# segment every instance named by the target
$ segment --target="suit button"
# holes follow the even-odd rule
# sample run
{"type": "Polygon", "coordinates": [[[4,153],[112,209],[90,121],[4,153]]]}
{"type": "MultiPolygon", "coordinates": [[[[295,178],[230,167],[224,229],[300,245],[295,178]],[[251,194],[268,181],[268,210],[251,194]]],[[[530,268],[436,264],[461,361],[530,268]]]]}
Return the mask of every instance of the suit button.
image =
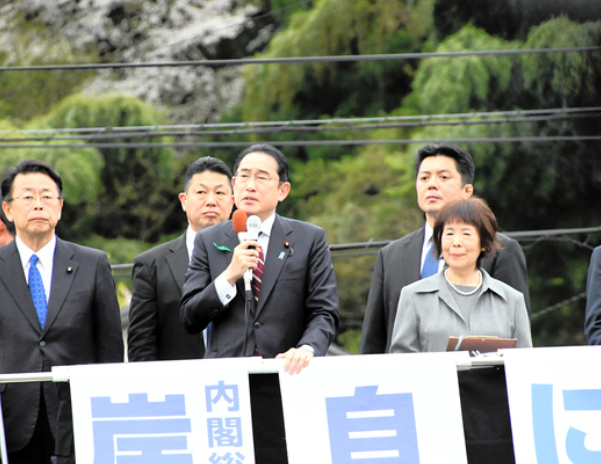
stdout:
{"type": "Polygon", "coordinates": [[[39,344],[39,346],[43,347],[46,346],[46,342],[45,341],[41,341],[39,344]]]}
{"type": "Polygon", "coordinates": [[[261,325],[259,322],[255,322],[254,325],[255,328],[258,329],[262,326],[261,325]]]}

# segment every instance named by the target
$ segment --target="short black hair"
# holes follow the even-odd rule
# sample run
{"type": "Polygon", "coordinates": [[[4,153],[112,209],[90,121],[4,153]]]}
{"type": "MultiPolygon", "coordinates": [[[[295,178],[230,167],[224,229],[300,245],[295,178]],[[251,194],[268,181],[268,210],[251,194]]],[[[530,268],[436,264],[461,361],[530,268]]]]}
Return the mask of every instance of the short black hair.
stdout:
{"type": "Polygon", "coordinates": [[[15,233],[15,228],[13,222],[9,221],[6,216],[2,207],[1,206],[3,199],[4,198],[0,197],[0,221],[4,223],[6,227],[10,234],[14,237],[16,232],[15,233]]]}
{"type": "Polygon", "coordinates": [[[475,167],[474,162],[470,154],[465,150],[452,144],[444,142],[438,145],[434,144],[429,144],[421,148],[417,151],[415,164],[416,178],[418,177],[421,164],[425,158],[433,156],[446,156],[454,159],[457,169],[461,176],[463,185],[469,184],[473,184],[475,175],[475,167]]]}
{"type": "Polygon", "coordinates": [[[5,201],[12,201],[12,187],[16,176],[20,174],[37,173],[41,173],[50,177],[56,184],[58,191],[59,198],[62,198],[62,193],[63,185],[61,176],[47,163],[33,159],[26,159],[19,162],[16,166],[9,169],[3,175],[1,183],[1,194],[5,201]]]}
{"type": "Polygon", "coordinates": [[[243,158],[247,155],[253,153],[263,153],[268,155],[275,159],[278,165],[278,169],[279,183],[288,182],[289,176],[289,169],[288,162],[285,156],[281,151],[269,144],[254,144],[239,154],[235,162],[234,173],[236,174],[239,166],[243,158]]]}
{"type": "Polygon", "coordinates": [[[482,250],[477,260],[476,266],[480,269],[482,259],[492,257],[495,251],[500,248],[496,235],[498,228],[496,219],[493,213],[482,199],[476,197],[472,197],[468,199],[461,199],[445,204],[437,215],[433,231],[433,235],[435,250],[439,257],[442,253],[442,237],[445,225],[456,221],[465,223],[474,226],[478,231],[482,250]]]}
{"type": "Polygon", "coordinates": [[[184,193],[188,190],[193,176],[207,171],[213,172],[227,176],[231,188],[232,173],[228,166],[221,160],[217,158],[209,156],[202,157],[194,161],[188,168],[185,175],[184,184],[184,193]]]}

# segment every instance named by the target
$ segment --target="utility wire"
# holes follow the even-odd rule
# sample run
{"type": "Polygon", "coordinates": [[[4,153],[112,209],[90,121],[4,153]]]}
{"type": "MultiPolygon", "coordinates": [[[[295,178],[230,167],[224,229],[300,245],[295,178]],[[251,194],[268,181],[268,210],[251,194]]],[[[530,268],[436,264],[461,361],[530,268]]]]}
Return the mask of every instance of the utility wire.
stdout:
{"type": "Polygon", "coordinates": [[[431,122],[425,121],[390,123],[334,126],[329,124],[318,126],[296,126],[283,125],[274,127],[224,130],[187,130],[183,131],[135,132],[119,132],[105,131],[89,135],[57,135],[58,131],[49,136],[27,137],[1,137],[0,142],[21,142],[66,140],[99,141],[121,139],[148,139],[166,137],[191,137],[245,135],[258,134],[289,133],[306,133],[372,130],[437,126],[460,126],[483,125],[512,124],[520,124],[583,118],[596,118],[601,117],[601,113],[571,114],[547,116],[528,116],[519,118],[486,119],[471,121],[464,120],[456,121],[443,121],[431,122]]]}
{"type": "Polygon", "coordinates": [[[383,127],[388,123],[405,122],[410,124],[417,123],[421,125],[425,125],[432,121],[452,119],[460,119],[464,121],[475,118],[505,118],[505,122],[515,119],[519,120],[538,117],[546,117],[550,120],[560,120],[565,118],[596,117],[601,113],[601,107],[585,107],[581,108],[556,108],[532,110],[522,110],[441,114],[398,116],[390,116],[355,118],[340,118],[300,120],[237,122],[173,125],[98,127],[86,128],[15,129],[11,130],[0,130],[0,136],[5,136],[4,140],[10,140],[5,137],[17,134],[47,134],[51,135],[60,133],[73,134],[129,134],[133,132],[152,133],[159,130],[162,135],[168,135],[170,131],[186,131],[190,133],[211,129],[219,129],[232,128],[236,129],[257,128],[270,128],[318,126],[343,125],[352,127],[357,124],[374,123],[376,128],[383,127]]]}
{"type": "Polygon", "coordinates": [[[112,69],[135,68],[184,67],[204,66],[215,67],[267,64],[301,64],[347,62],[386,61],[432,58],[451,58],[469,56],[505,56],[554,53],[569,53],[576,52],[581,53],[592,52],[601,50],[601,46],[591,46],[587,47],[573,47],[530,49],[498,50],[453,52],[409,53],[393,54],[347,55],[330,56],[265,58],[182,61],[148,62],[137,63],[133,62],[125,63],[70,64],[56,65],[20,66],[8,66],[0,67],[0,72],[7,71],[44,71],[67,70],[112,69]]]}
{"type": "MultiPolygon", "coordinates": [[[[377,145],[395,145],[418,144],[447,142],[454,143],[508,143],[531,142],[559,142],[592,141],[601,140],[601,135],[590,136],[582,135],[574,136],[529,136],[503,137],[440,139],[421,139],[417,140],[411,139],[381,140],[332,140],[310,141],[258,141],[254,143],[265,143],[282,147],[309,146],[354,146],[377,145]]],[[[115,149],[133,148],[140,149],[175,148],[182,149],[205,148],[234,148],[247,147],[250,142],[183,142],[161,143],[93,143],[71,144],[54,144],[50,143],[38,144],[30,144],[0,143],[0,149],[21,149],[25,148],[38,149],[78,149],[82,148],[115,149]]]]}
{"type": "MultiPolygon", "coordinates": [[[[541,240],[552,240],[554,237],[567,235],[590,234],[601,232],[601,226],[586,228],[558,229],[535,230],[529,231],[515,231],[511,232],[503,231],[504,235],[519,241],[537,238],[541,240]]],[[[355,250],[362,251],[360,250],[381,249],[395,240],[371,240],[366,242],[361,242],[329,245],[329,248],[332,253],[343,251],[355,250]]],[[[117,264],[112,266],[113,270],[127,270],[132,268],[133,264],[117,264]]],[[[582,245],[591,248],[587,242],[582,245]]],[[[339,253],[338,255],[332,255],[332,257],[341,257],[339,253]]],[[[356,256],[362,256],[360,253],[356,256]]]]}
{"type": "Polygon", "coordinates": [[[541,317],[545,316],[551,312],[562,307],[570,305],[586,297],[586,292],[583,292],[568,299],[546,308],[542,310],[536,312],[531,315],[531,320],[534,321],[541,317]]]}

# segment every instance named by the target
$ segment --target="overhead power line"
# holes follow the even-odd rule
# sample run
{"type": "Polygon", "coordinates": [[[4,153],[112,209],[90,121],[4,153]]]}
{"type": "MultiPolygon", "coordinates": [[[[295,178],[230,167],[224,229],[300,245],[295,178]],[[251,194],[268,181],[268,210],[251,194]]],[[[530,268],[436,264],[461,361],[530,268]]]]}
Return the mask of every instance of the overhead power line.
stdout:
{"type": "MultiPolygon", "coordinates": [[[[558,229],[537,230],[527,231],[523,231],[503,232],[503,234],[518,241],[527,240],[543,240],[566,235],[575,235],[601,233],[601,226],[586,228],[558,229]]],[[[358,251],[375,250],[382,248],[395,240],[371,240],[366,242],[361,242],[329,245],[329,248],[332,253],[349,251],[354,250],[358,251]]],[[[132,268],[134,264],[116,264],[111,266],[114,271],[124,271],[132,268]]],[[[335,258],[348,255],[337,254],[331,256],[335,258]]]]}
{"type": "MultiPolygon", "coordinates": [[[[156,148],[162,145],[149,142],[135,143],[134,139],[149,139],[163,137],[183,137],[188,138],[208,136],[225,136],[251,134],[294,132],[314,132],[372,130],[388,129],[402,127],[420,127],[446,125],[499,124],[531,123],[579,118],[597,118],[601,116],[601,107],[586,107],[584,108],[557,108],[533,110],[524,110],[401,116],[389,116],[358,118],[338,118],[303,120],[212,123],[200,124],[78,128],[30,129],[17,129],[0,131],[0,148],[19,148],[25,146],[33,146],[28,142],[47,142],[35,147],[46,148],[50,142],[75,140],[88,142],[88,146],[99,148],[116,148],[115,145],[108,146],[105,142],[115,140],[132,148],[156,148]]],[[[313,145],[344,144],[349,145],[393,143],[411,143],[415,141],[344,140],[346,141],[278,142],[271,142],[277,144],[313,145]]],[[[243,146],[246,142],[209,142],[205,144],[198,142],[185,142],[185,146],[177,142],[169,142],[166,146],[175,146],[188,148],[202,146],[243,146]]],[[[80,147],[83,145],[59,145],[53,144],[52,147],[71,148],[80,147]]]]}
{"type": "Polygon", "coordinates": [[[132,131],[148,132],[157,131],[185,131],[232,128],[236,129],[281,127],[313,125],[353,125],[367,123],[381,124],[398,122],[421,123],[426,123],[432,120],[460,119],[465,120],[476,118],[506,118],[511,117],[522,118],[539,116],[551,119],[562,119],[566,117],[596,117],[597,113],[601,113],[601,107],[582,107],[578,108],[551,108],[547,109],[457,113],[420,115],[367,117],[359,118],[338,118],[299,120],[267,121],[232,122],[176,125],[133,126],[64,128],[26,129],[0,130],[0,135],[27,134],[49,134],[64,133],[91,134],[114,133],[128,133],[132,131]]]}
{"type": "Polygon", "coordinates": [[[582,299],[586,298],[586,292],[581,293],[563,301],[531,314],[531,320],[534,321],[548,314],[553,311],[572,304],[582,299]]]}
{"type": "MultiPolygon", "coordinates": [[[[258,141],[254,143],[265,143],[281,147],[308,146],[356,146],[379,145],[400,145],[448,142],[453,143],[508,143],[531,142],[568,142],[601,140],[601,135],[590,136],[580,135],[573,136],[540,136],[508,137],[465,138],[423,139],[416,140],[410,139],[381,140],[333,140],[311,141],[258,141]]],[[[250,142],[183,142],[161,143],[145,143],[141,142],[127,143],[93,143],[71,144],[55,144],[51,143],[37,144],[24,143],[20,144],[10,143],[0,143],[0,149],[21,149],[25,148],[42,149],[75,149],[82,148],[115,149],[131,148],[140,149],[173,148],[185,149],[200,148],[234,148],[247,147],[250,142]]]]}
{"type": "Polygon", "coordinates": [[[212,60],[148,62],[77,64],[22,66],[8,66],[0,67],[0,71],[44,71],[67,70],[112,69],[135,68],[186,67],[194,67],[198,66],[215,67],[266,64],[300,64],[323,63],[381,61],[387,61],[432,58],[449,58],[469,56],[503,56],[556,53],[583,53],[601,50],[600,46],[592,46],[588,47],[573,47],[530,49],[497,50],[453,52],[410,53],[394,54],[348,55],[269,58],[259,58],[212,60]]]}
{"type": "MultiPolygon", "coordinates": [[[[0,141],[5,143],[12,142],[22,143],[36,141],[78,140],[83,141],[102,141],[120,139],[147,139],[165,137],[194,137],[242,135],[276,133],[305,133],[373,130],[438,126],[484,125],[497,124],[516,124],[531,123],[581,118],[596,118],[601,117],[601,106],[596,112],[580,111],[550,113],[539,116],[524,115],[517,117],[512,117],[508,114],[503,117],[494,119],[487,117],[475,120],[469,120],[464,116],[450,116],[445,120],[432,120],[402,117],[380,118],[378,122],[371,124],[361,124],[363,121],[376,118],[357,118],[349,122],[340,122],[335,119],[325,120],[321,123],[309,122],[304,125],[298,125],[296,121],[283,121],[278,125],[270,124],[263,128],[259,122],[255,127],[214,130],[202,127],[206,125],[186,126],[178,126],[144,127],[140,130],[133,128],[129,132],[125,126],[121,128],[83,129],[72,129],[0,131],[0,141]],[[35,133],[44,134],[50,134],[25,137],[14,137],[14,135],[35,133]],[[60,135],[61,132],[75,133],[78,135],[60,135]],[[400,122],[382,122],[396,120],[400,122]]],[[[229,122],[220,127],[230,126],[229,122]]],[[[510,113],[520,113],[515,111],[510,113]]]]}
{"type": "MultiPolygon", "coordinates": [[[[558,229],[535,230],[527,231],[523,231],[503,232],[503,234],[518,241],[529,240],[544,239],[568,235],[576,235],[597,233],[601,232],[601,226],[586,228],[558,229]]],[[[372,241],[334,245],[330,245],[331,252],[354,250],[379,249],[391,243],[393,240],[383,240],[379,241],[372,241]]]]}

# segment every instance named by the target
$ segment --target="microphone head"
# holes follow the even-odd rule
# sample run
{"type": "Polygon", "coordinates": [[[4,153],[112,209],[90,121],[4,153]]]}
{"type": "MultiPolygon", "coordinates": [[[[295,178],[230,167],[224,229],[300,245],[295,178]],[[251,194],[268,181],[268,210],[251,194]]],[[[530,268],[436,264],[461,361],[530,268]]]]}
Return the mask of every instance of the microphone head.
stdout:
{"type": "Polygon", "coordinates": [[[247,231],[247,225],[248,215],[242,210],[238,209],[233,213],[232,218],[232,225],[234,230],[236,234],[247,231]]]}
{"type": "Polygon", "coordinates": [[[246,230],[250,233],[252,233],[258,237],[258,235],[261,229],[262,223],[259,217],[255,215],[250,215],[252,216],[249,216],[246,222],[246,230]]]}

